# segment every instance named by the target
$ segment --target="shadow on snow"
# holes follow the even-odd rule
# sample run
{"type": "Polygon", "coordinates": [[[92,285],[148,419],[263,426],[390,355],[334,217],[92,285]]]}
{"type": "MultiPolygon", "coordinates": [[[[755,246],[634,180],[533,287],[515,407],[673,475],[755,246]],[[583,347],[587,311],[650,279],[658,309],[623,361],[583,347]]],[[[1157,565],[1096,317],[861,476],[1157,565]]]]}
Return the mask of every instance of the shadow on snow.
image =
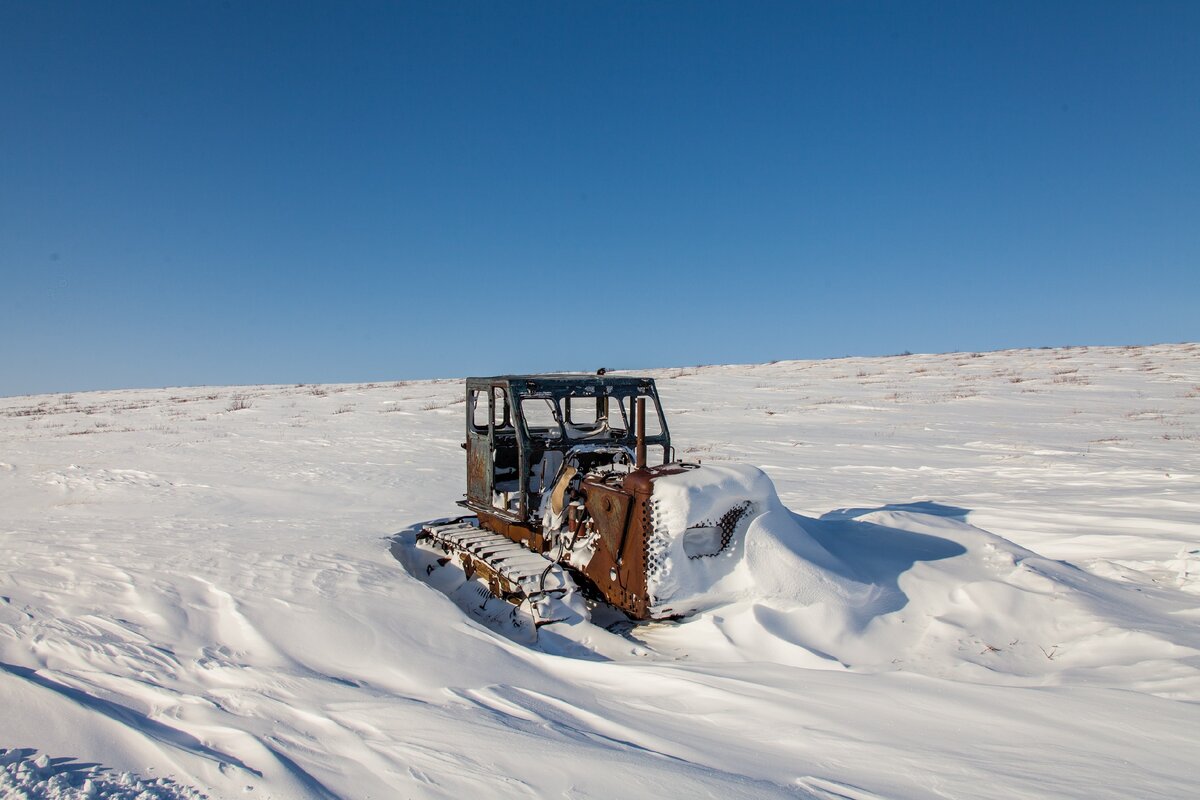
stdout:
{"type": "Polygon", "coordinates": [[[966,554],[966,548],[957,542],[934,535],[909,531],[858,519],[880,511],[908,512],[964,521],[970,510],[926,501],[906,504],[889,504],[874,508],[838,509],[815,519],[791,512],[801,526],[820,544],[846,566],[847,572],[843,577],[873,584],[884,590],[877,605],[871,610],[874,617],[902,609],[909,600],[899,586],[899,577],[919,562],[932,562],[966,554]]]}

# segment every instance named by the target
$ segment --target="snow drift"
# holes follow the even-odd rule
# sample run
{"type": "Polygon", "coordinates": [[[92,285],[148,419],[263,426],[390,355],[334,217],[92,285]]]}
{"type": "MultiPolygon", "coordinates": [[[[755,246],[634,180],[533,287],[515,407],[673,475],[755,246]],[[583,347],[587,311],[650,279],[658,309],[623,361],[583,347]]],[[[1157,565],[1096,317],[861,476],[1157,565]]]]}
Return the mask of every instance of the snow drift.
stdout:
{"type": "MultiPolygon", "coordinates": [[[[7,792],[49,797],[79,776],[116,795],[263,797],[663,796],[778,797],[1179,797],[1194,794],[1200,720],[1196,600],[1200,579],[1200,345],[858,359],[664,371],[656,374],[681,457],[718,469],[729,463],[760,465],[778,492],[746,531],[744,553],[722,565],[723,594],[685,621],[620,629],[579,623],[524,647],[477,624],[448,598],[408,573],[388,552],[392,532],[446,514],[463,489],[460,382],[135,391],[0,399],[0,732],[7,792]]],[[[708,511],[689,506],[684,525],[703,522],[708,511]]]]}
{"type": "MultiPolygon", "coordinates": [[[[749,465],[707,465],[660,478],[654,490],[656,528],[669,532],[662,569],[652,574],[651,593],[686,617],[678,624],[631,627],[628,635],[652,650],[714,661],[766,661],[808,667],[862,671],[913,671],[971,681],[1040,685],[1067,671],[1093,685],[1131,685],[1168,696],[1200,700],[1200,672],[1191,664],[1200,653],[1200,633],[1192,626],[1181,627],[1173,615],[1189,611],[1188,601],[1170,593],[1147,603],[1147,588],[1121,584],[1046,558],[968,523],[965,510],[933,503],[831,512],[820,519],[805,519],[786,510],[766,473],[749,465]],[[735,546],[710,559],[688,553],[685,531],[708,532],[713,520],[741,502],[750,508],[735,546]]],[[[569,631],[560,623],[547,632],[574,641],[603,639],[596,631],[569,631]]]]}
{"type": "Polygon", "coordinates": [[[692,614],[739,600],[779,594],[797,598],[807,596],[814,600],[827,594],[839,594],[846,591],[831,571],[838,567],[837,561],[799,527],[781,503],[772,481],[759,469],[751,465],[705,464],[660,477],[654,483],[652,559],[658,567],[649,573],[648,589],[658,613],[692,614]],[[723,533],[731,538],[733,547],[723,548],[718,542],[723,533]],[[720,520],[733,518],[726,531],[719,526],[720,520]]]}

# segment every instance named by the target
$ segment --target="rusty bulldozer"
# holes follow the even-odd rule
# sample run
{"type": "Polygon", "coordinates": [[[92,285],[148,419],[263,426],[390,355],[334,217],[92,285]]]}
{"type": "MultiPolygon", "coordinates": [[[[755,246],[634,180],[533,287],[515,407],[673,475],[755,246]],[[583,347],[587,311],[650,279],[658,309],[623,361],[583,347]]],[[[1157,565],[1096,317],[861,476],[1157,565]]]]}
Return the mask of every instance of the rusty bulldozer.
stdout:
{"type": "Polygon", "coordinates": [[[654,380],[646,377],[576,374],[469,378],[466,382],[466,434],[467,492],[459,504],[470,514],[424,526],[416,537],[418,546],[438,556],[426,569],[431,574],[442,568],[457,570],[461,584],[473,584],[483,607],[498,598],[516,626],[527,616],[535,627],[570,617],[573,609],[605,603],[635,621],[674,618],[692,613],[731,568],[750,520],[775,493],[758,485],[767,478],[751,467],[717,467],[676,461],[654,380]]]}

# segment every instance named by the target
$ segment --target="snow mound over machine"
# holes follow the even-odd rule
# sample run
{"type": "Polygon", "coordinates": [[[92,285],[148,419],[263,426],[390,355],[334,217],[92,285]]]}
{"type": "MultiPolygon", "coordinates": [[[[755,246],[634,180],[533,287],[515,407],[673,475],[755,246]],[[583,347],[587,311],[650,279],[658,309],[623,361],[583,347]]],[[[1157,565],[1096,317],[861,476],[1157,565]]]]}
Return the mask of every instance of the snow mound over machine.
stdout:
{"type": "MultiPolygon", "coordinates": [[[[487,607],[489,597],[507,602],[507,616],[518,626],[525,624],[517,610],[536,626],[586,614],[584,600],[603,601],[636,621],[686,616],[736,598],[747,589],[744,562],[747,530],[765,515],[785,515],[770,480],[757,468],[731,465],[711,466],[676,461],[654,381],[646,377],[596,375],[538,375],[471,378],[466,381],[466,430],[467,494],[459,504],[472,514],[423,527],[417,538],[420,546],[440,556],[423,571],[452,596],[473,580],[476,594],[487,607]],[[461,581],[434,574],[444,569],[457,570],[461,581]]],[[[816,563],[829,555],[812,542],[816,563]]]]}

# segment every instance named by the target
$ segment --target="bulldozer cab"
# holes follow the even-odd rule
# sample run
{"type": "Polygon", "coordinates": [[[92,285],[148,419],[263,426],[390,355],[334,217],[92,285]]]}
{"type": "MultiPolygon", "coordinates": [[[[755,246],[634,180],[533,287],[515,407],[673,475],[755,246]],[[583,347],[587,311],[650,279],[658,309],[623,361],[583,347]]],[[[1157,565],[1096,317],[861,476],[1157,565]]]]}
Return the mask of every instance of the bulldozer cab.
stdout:
{"type": "Polygon", "coordinates": [[[673,459],[670,439],[653,378],[599,375],[523,375],[466,379],[467,498],[460,504],[471,510],[526,527],[537,521],[543,495],[553,486],[567,457],[588,454],[593,458],[632,464],[632,455],[637,444],[637,398],[645,398],[644,441],[648,453],[666,463],[673,459]]]}

